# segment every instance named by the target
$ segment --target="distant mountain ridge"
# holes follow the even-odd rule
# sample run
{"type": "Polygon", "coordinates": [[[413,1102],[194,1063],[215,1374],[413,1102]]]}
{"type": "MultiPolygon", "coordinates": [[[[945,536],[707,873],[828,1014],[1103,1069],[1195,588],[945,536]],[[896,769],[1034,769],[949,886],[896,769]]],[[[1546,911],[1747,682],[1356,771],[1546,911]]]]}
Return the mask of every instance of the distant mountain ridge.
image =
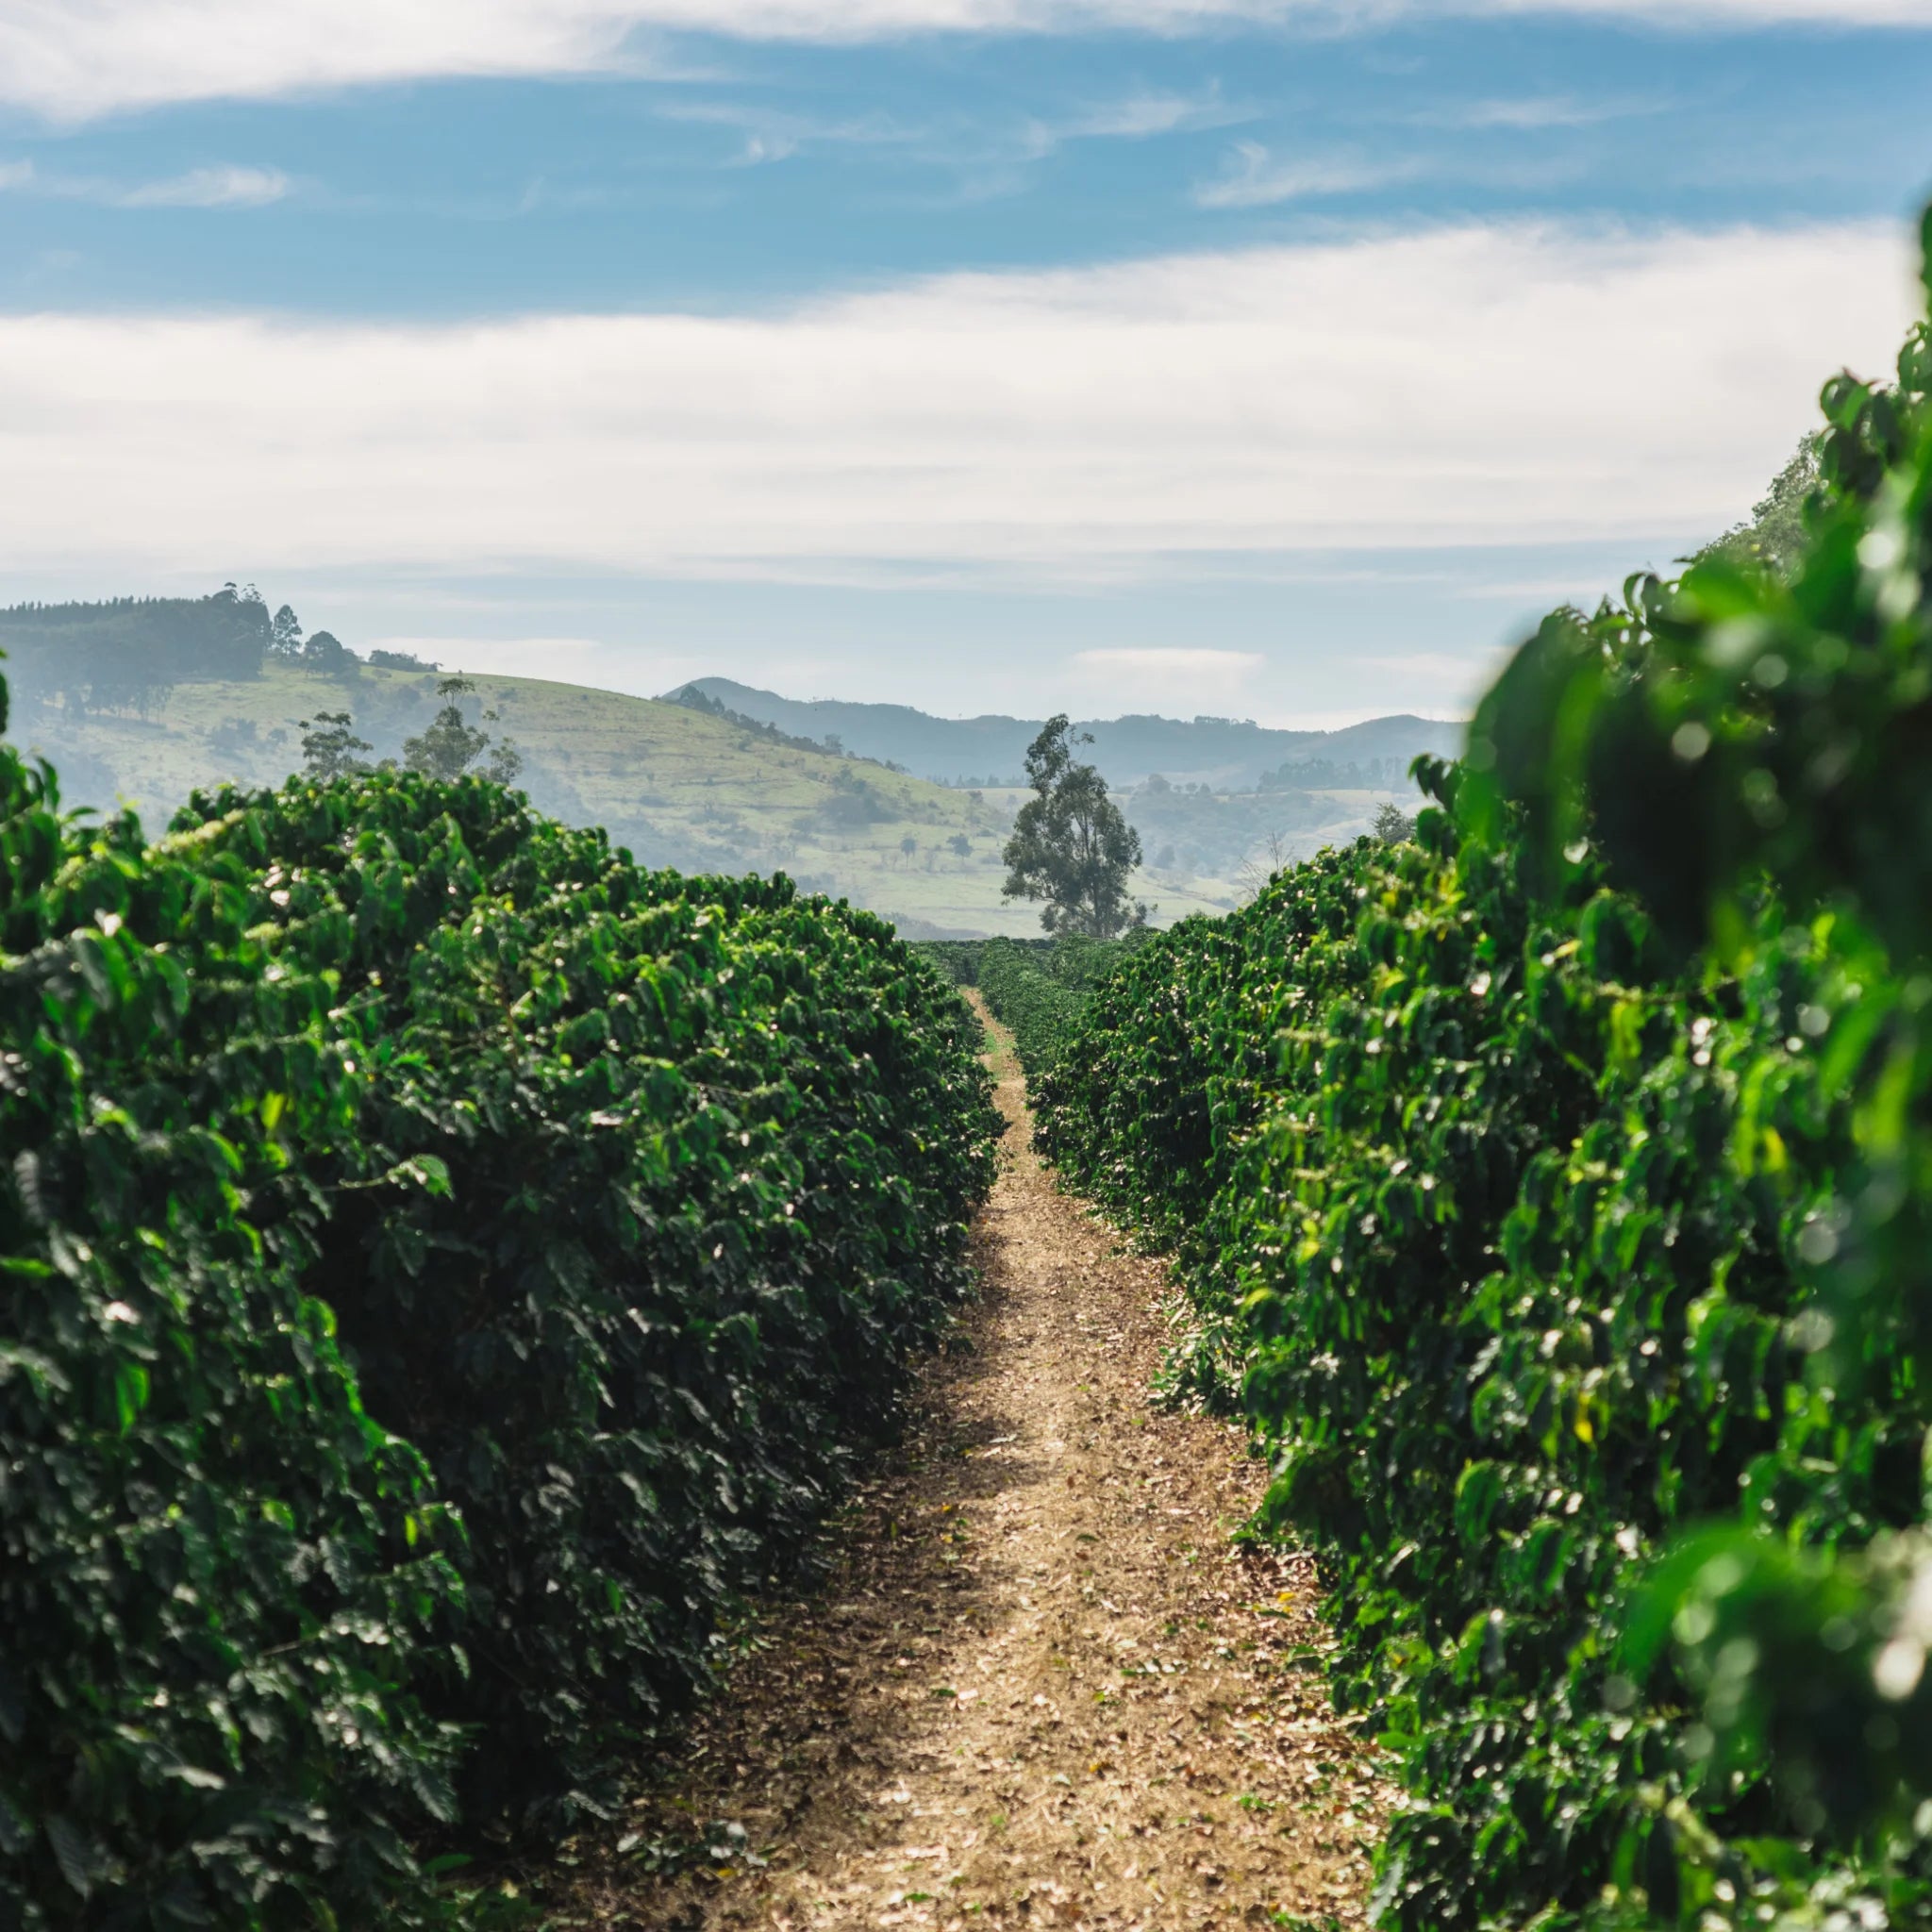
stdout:
{"type": "MultiPolygon", "coordinates": [[[[1407,762],[1420,753],[1457,756],[1462,748],[1464,724],[1403,714],[1372,720],[1331,732],[1266,728],[1250,721],[1200,717],[1189,721],[1141,714],[1078,724],[1095,741],[1088,755],[1117,790],[1139,785],[1157,773],[1174,784],[1208,784],[1219,790],[1250,791],[1284,764],[1318,760],[1337,765],[1407,762]]],[[[1024,752],[1044,722],[995,714],[949,720],[901,705],[820,699],[796,700],[722,677],[704,677],[675,689],[694,688],[727,708],[798,737],[836,741],[848,753],[898,764],[915,775],[948,783],[1009,784],[1023,780],[1024,752]]]]}

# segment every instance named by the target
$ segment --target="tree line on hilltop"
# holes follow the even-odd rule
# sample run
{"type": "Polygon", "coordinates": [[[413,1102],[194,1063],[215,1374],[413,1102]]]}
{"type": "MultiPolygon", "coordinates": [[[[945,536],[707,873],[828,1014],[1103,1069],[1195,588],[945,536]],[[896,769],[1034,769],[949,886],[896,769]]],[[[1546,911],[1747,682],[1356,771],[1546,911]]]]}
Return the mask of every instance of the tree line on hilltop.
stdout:
{"type": "MultiPolygon", "coordinates": [[[[327,676],[356,676],[363,661],[326,628],[307,632],[288,602],[272,611],[257,586],[230,584],[205,597],[123,597],[92,602],[25,602],[0,610],[0,647],[7,655],[16,705],[56,708],[75,718],[106,712],[152,716],[163,708],[174,688],[181,683],[255,680],[269,662],[296,665],[327,676]]],[[[439,668],[407,652],[375,649],[365,661],[379,668],[427,671],[439,668]]]]}

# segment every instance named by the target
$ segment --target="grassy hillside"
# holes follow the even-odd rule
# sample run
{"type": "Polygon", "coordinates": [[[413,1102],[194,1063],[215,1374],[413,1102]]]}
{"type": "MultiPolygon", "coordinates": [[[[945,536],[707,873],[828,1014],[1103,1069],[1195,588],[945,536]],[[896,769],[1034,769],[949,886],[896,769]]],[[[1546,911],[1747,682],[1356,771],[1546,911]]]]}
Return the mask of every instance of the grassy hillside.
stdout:
{"type": "MultiPolygon", "coordinates": [[[[901,918],[907,931],[1037,933],[1036,908],[1001,902],[999,853],[1011,821],[1011,796],[947,789],[867,762],[778,744],[727,721],[670,704],[528,677],[481,677],[470,715],[493,708],[527,759],[522,782],[540,806],[573,823],[605,824],[644,862],[727,872],[786,870],[805,884],[901,918]]],[[[177,683],[145,718],[132,709],[74,716],[56,705],[25,705],[12,723],[15,740],[45,752],[59,768],[68,800],[105,807],[125,798],[157,828],[195,786],[225,777],[274,783],[300,763],[301,720],[345,709],[379,755],[392,755],[435,714],[435,675],[360,667],[341,677],[271,662],[257,680],[177,683]]],[[[1142,888],[1159,902],[1161,921],[1232,904],[1238,889],[1229,878],[1164,872],[1142,888]]]]}

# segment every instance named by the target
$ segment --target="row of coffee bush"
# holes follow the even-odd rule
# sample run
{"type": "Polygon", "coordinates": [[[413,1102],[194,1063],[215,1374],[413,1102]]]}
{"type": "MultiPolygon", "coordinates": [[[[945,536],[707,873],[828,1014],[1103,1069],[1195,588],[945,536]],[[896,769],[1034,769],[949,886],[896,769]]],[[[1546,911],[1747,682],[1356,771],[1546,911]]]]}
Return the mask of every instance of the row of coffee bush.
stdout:
{"type": "Polygon", "coordinates": [[[154,847],[131,819],[64,819],[50,772],[0,748],[0,1925],[411,1925],[443,1911],[417,1852],[489,1830],[556,1827],[610,1801],[614,1773],[716,1674],[720,1619],[793,1557],[889,1412],[902,1364],[940,1333],[966,1283],[965,1224],[991,1180],[994,1119],[974,1024],[952,989],[868,914],[796,897],[789,883],[655,874],[490,783],[388,775],[199,797],[154,847]]]}
{"type": "Polygon", "coordinates": [[[921,947],[959,985],[977,988],[992,1015],[1011,1030],[1024,1070],[1031,1079],[1040,1080],[1055,1063],[1085,1015],[1089,993],[1151,937],[1142,927],[1119,940],[1100,940],[1067,931],[1047,940],[1016,941],[1002,937],[974,941],[930,942],[921,947]]]}
{"type": "Polygon", "coordinates": [[[1381,1855],[1378,1912],[1406,1932],[1535,1925],[1868,1926],[1922,1923],[1932,1908],[1932,1555],[1924,1535],[1932,1326],[1932,347],[1918,330],[1891,387],[1831,384],[1807,547],[1789,575],[1721,555],[1671,582],[1633,580],[1622,604],[1553,617],[1481,708],[1463,765],[1418,767],[1433,801],[1409,845],[1360,844],[1284,874],[1248,909],[1165,933],[1105,984],[1038,1095],[1041,1141],[1068,1175],[1173,1247],[1201,1322],[1181,1382],[1245,1408],[1274,1463],[1268,1519],[1315,1543],[1340,1627],[1339,1698],[1382,1739],[1404,1791],[1381,1855]]]}
{"type": "Polygon", "coordinates": [[[1087,998],[1085,988],[1052,972],[1053,955],[1037,956],[999,939],[986,944],[980,958],[976,982],[990,1011],[1012,1032],[1023,1070],[1034,1078],[1057,1059],[1084,1013],[1087,998]]]}

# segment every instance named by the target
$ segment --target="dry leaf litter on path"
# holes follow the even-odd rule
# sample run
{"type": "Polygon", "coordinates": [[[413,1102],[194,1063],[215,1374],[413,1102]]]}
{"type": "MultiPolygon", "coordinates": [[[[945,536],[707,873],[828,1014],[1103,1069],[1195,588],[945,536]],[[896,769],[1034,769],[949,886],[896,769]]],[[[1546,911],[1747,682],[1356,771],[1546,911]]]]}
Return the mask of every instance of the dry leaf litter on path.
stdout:
{"type": "Polygon", "coordinates": [[[996,1187],[975,1232],[984,1291],[956,1346],[927,1363],[911,1394],[907,1433],[834,1525],[841,1552],[822,1595],[766,1607],[751,1646],[669,1769],[608,1834],[575,1842],[575,1873],[550,1924],[685,1931],[1000,1925],[1180,1928],[1365,1922],[1369,1852],[1388,1801],[1370,1747],[1331,1711],[1322,1668],[1326,1638],[1307,1561],[1231,1543],[1265,1483],[1239,1431],[1210,1419],[1153,1409],[1147,1392],[1167,1335],[1163,1273],[1054,1185],[1032,1152],[1024,1086],[1005,1029],[990,1025],[1000,1105],[1009,1123],[996,1187]]]}

